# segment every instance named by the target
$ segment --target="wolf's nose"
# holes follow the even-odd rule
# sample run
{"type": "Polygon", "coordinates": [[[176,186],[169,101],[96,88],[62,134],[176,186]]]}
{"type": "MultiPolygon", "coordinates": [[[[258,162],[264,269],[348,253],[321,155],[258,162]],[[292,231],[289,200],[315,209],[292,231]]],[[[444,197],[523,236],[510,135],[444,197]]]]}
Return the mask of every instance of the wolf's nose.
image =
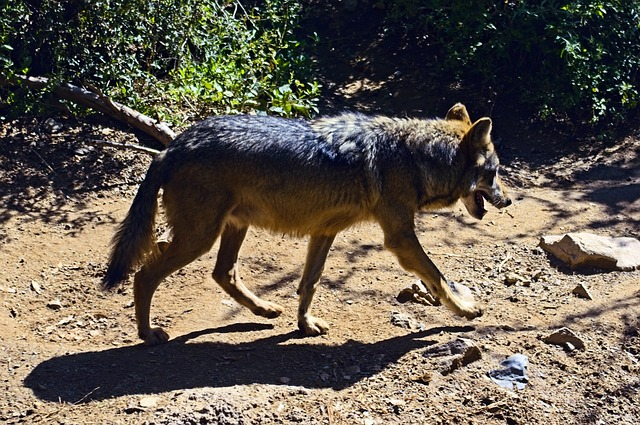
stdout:
{"type": "Polygon", "coordinates": [[[512,203],[512,202],[511,198],[507,198],[505,202],[505,207],[507,207],[511,205],[512,203]]]}

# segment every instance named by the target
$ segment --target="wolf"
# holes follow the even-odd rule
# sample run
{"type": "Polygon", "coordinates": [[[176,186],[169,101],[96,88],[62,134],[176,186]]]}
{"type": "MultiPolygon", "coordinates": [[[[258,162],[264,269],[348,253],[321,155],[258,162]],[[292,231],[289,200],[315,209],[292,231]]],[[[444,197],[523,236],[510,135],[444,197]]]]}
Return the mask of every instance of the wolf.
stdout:
{"type": "Polygon", "coordinates": [[[310,314],[310,306],[330,248],[337,233],[361,221],[376,221],[383,230],[385,247],[394,253],[403,268],[419,277],[438,300],[457,315],[472,319],[483,313],[467,288],[447,280],[423,250],[415,232],[414,220],[416,212],[450,206],[460,199],[472,217],[482,219],[485,214],[484,200],[498,208],[508,207],[511,201],[498,176],[499,161],[490,136],[492,125],[491,118],[482,118],[473,123],[464,105],[456,103],[442,119],[396,118],[350,113],[308,121],[296,119],[244,115],[211,117],[191,126],[154,158],[126,216],[114,235],[107,270],[102,282],[104,289],[112,289],[135,268],[141,266],[134,278],[134,302],[138,334],[147,346],[166,342],[170,336],[162,329],[150,327],[149,315],[152,297],[160,282],[170,274],[208,252],[220,236],[220,245],[212,277],[230,296],[257,315],[269,318],[277,317],[284,310],[279,305],[259,298],[242,283],[237,266],[239,250],[250,225],[294,236],[309,236],[306,260],[299,286],[298,328],[307,336],[323,335],[330,328],[325,321],[310,314]],[[157,241],[155,235],[155,219],[160,189],[171,237],[169,241],[157,241]]]}

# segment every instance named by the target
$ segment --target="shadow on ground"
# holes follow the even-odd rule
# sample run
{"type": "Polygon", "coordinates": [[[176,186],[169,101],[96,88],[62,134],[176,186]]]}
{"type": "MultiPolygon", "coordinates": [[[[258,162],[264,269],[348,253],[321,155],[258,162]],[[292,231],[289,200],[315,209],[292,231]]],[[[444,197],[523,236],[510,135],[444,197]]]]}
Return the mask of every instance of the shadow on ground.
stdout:
{"type": "Polygon", "coordinates": [[[26,377],[24,384],[42,400],[75,403],[106,399],[126,395],[156,393],[184,389],[256,384],[289,385],[311,388],[345,388],[382,370],[410,351],[426,347],[435,343],[425,338],[443,332],[454,333],[471,331],[472,327],[440,327],[372,343],[350,341],[340,346],[309,344],[296,332],[268,337],[245,343],[233,344],[221,342],[200,342],[192,340],[205,335],[238,332],[256,332],[272,329],[269,325],[245,323],[191,333],[174,339],[164,345],[150,348],[141,345],[113,348],[108,350],[70,354],[52,358],[40,364],[26,377]],[[348,372],[355,364],[340,364],[345,359],[352,359],[361,368],[358,373],[348,372]]]}

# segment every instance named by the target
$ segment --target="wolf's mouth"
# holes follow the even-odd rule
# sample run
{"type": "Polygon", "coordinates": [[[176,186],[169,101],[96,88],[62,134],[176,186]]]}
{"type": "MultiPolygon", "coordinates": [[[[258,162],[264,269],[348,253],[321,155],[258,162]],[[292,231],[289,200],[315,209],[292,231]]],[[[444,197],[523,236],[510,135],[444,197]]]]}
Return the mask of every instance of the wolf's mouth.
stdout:
{"type": "Polygon", "coordinates": [[[476,191],[474,194],[474,198],[477,210],[478,215],[482,218],[487,212],[488,211],[484,209],[484,198],[487,196],[481,191],[476,191]]]}

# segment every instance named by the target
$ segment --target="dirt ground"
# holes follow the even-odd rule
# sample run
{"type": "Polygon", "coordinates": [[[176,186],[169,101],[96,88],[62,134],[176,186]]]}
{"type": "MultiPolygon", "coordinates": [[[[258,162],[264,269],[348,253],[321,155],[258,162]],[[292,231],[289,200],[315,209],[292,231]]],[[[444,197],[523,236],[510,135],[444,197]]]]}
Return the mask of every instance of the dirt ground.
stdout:
{"type": "Polygon", "coordinates": [[[153,300],[152,320],[170,333],[170,343],[150,348],[142,346],[136,337],[130,282],[112,294],[98,289],[112,233],[126,212],[151,157],[145,154],[98,145],[101,140],[139,143],[134,133],[102,121],[5,121],[0,127],[0,370],[0,423],[302,424],[570,424],[638,424],[640,420],[640,272],[573,271],[545,255],[537,246],[541,235],[581,231],[613,236],[640,237],[640,138],[628,136],[614,145],[582,144],[582,148],[523,138],[498,139],[506,177],[516,203],[504,211],[491,210],[482,222],[470,218],[459,204],[448,210],[423,213],[416,218],[422,244],[448,278],[468,285],[486,308],[485,315],[472,321],[456,318],[445,308],[396,301],[398,293],[417,279],[400,268],[393,256],[382,248],[381,231],[373,224],[363,224],[337,236],[313,309],[333,326],[325,337],[302,338],[296,330],[296,288],[305,255],[305,241],[252,229],[241,252],[241,269],[246,283],[262,297],[285,306],[286,312],[274,321],[256,317],[230,299],[211,279],[215,250],[165,280],[153,300]],[[528,356],[528,381],[524,389],[503,389],[487,377],[506,357],[518,353],[528,356]],[[429,355],[433,348],[459,338],[471,340],[482,356],[473,362],[452,367],[447,357],[429,355]],[[568,327],[586,343],[584,349],[571,350],[541,341],[560,327],[568,327]],[[579,283],[589,288],[591,301],[571,294],[579,283]]]}

